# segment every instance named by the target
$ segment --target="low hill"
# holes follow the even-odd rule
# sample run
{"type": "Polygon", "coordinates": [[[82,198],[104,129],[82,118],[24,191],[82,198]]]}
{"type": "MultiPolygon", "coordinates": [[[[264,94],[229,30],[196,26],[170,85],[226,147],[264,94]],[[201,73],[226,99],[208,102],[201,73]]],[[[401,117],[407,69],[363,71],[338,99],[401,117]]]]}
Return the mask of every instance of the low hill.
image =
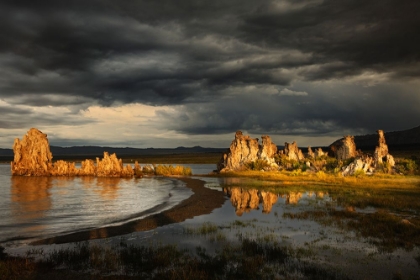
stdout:
{"type": "MultiPolygon", "coordinates": [[[[385,137],[387,145],[392,149],[404,150],[419,149],[420,147],[420,126],[407,130],[399,131],[385,132],[385,137]]],[[[354,138],[356,145],[357,149],[368,150],[374,150],[378,142],[378,136],[375,132],[375,134],[364,135],[360,136],[355,136],[354,138]]]]}

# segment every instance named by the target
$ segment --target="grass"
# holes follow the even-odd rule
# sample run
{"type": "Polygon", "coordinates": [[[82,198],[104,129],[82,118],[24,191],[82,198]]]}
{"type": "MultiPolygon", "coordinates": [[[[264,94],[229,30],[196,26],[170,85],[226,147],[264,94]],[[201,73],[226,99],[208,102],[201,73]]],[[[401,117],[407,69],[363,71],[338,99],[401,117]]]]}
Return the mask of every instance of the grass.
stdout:
{"type": "Polygon", "coordinates": [[[159,165],[155,166],[155,174],[158,175],[168,176],[177,175],[184,176],[188,176],[192,175],[192,172],[190,167],[166,165],[159,165]]]}
{"type": "Polygon", "coordinates": [[[209,254],[201,247],[196,247],[195,253],[177,249],[177,247],[172,245],[105,247],[84,242],[73,248],[57,250],[51,253],[41,262],[37,262],[30,258],[15,258],[6,256],[0,259],[0,279],[92,279],[202,279],[257,279],[292,278],[297,274],[309,279],[347,279],[344,275],[320,265],[306,262],[300,259],[301,255],[306,256],[308,252],[295,251],[288,247],[282,246],[276,243],[261,242],[246,238],[240,238],[234,245],[228,244],[214,254],[209,254]]]}
{"type": "Polygon", "coordinates": [[[287,212],[283,214],[283,218],[294,219],[309,219],[317,221],[323,225],[330,226],[337,226],[348,231],[353,231],[362,236],[369,239],[369,242],[377,246],[382,251],[391,252],[398,248],[409,250],[420,246],[420,222],[414,220],[410,221],[397,216],[387,211],[378,211],[374,213],[359,213],[347,211],[341,211],[333,209],[325,209],[327,210],[307,211],[296,213],[291,213],[287,212]]]}
{"type": "Polygon", "coordinates": [[[296,174],[296,171],[270,171],[264,172],[249,170],[245,171],[218,174],[217,177],[234,177],[249,178],[257,180],[261,182],[273,182],[285,184],[289,184],[312,185],[317,184],[343,186],[348,186],[370,188],[394,188],[407,189],[420,188],[420,176],[410,176],[381,174],[377,174],[370,176],[358,174],[358,176],[352,176],[344,177],[339,174],[333,174],[320,171],[315,173],[309,172],[297,172],[300,174],[296,174]]]}

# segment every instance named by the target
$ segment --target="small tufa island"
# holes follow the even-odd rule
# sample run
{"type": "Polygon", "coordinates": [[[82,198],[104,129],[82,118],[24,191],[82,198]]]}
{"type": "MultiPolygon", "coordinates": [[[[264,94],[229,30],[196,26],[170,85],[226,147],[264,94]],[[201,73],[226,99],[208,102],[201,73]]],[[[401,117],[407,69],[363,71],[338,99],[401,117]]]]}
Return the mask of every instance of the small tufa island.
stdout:
{"type": "Polygon", "coordinates": [[[354,175],[361,172],[365,174],[371,174],[380,169],[386,169],[391,170],[395,165],[395,161],[392,155],[388,154],[388,147],[386,143],[383,130],[378,130],[378,143],[372,157],[360,151],[357,151],[353,136],[347,136],[332,143],[329,147],[328,153],[319,148],[314,151],[308,146],[308,152],[305,156],[298,147],[296,142],[290,143],[285,143],[283,150],[278,150],[276,146],[267,135],[262,136],[262,143],[259,145],[259,139],[243,135],[242,131],[237,131],[229,149],[223,155],[217,166],[218,171],[222,173],[231,171],[252,170],[291,170],[298,166],[305,170],[309,169],[316,172],[321,171],[327,166],[331,168],[345,176],[354,175]]]}
{"type": "Polygon", "coordinates": [[[13,145],[14,159],[11,163],[11,171],[12,175],[30,176],[86,176],[109,177],[131,177],[141,172],[141,168],[136,161],[134,169],[129,165],[123,166],[122,160],[117,158],[115,154],[109,155],[106,151],[102,159],[96,158],[96,162],[92,160],[88,159],[81,162],[81,167],[77,169],[74,162],[68,162],[61,160],[52,163],[53,157],[50,148],[47,135],[35,128],[31,128],[23,138],[22,140],[16,138],[13,145]]]}

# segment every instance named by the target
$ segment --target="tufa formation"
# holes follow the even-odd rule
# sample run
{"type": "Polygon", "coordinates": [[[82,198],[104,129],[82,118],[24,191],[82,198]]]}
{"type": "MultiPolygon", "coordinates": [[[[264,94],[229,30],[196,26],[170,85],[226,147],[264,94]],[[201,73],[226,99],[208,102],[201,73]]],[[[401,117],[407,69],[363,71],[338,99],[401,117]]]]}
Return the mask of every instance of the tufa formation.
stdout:
{"type": "Polygon", "coordinates": [[[237,131],[228,151],[224,153],[220,161],[217,166],[218,170],[222,172],[237,170],[241,170],[246,164],[250,162],[254,162],[258,160],[264,160],[273,168],[278,168],[278,165],[275,163],[274,156],[277,152],[277,147],[271,140],[269,136],[262,136],[262,144],[260,145],[257,138],[255,139],[251,138],[248,136],[243,135],[241,131],[237,131]]]}
{"type": "Polygon", "coordinates": [[[336,141],[332,144],[331,144],[329,148],[330,150],[329,156],[334,157],[338,160],[346,160],[357,156],[356,145],[354,141],[354,137],[352,136],[345,136],[345,137],[336,141]]]}
{"type": "MultiPolygon", "coordinates": [[[[47,135],[35,128],[31,128],[23,138],[23,140],[15,139],[13,147],[14,155],[14,159],[11,163],[11,171],[12,175],[31,176],[86,176],[109,177],[130,177],[134,176],[135,172],[130,165],[123,166],[122,160],[117,158],[115,154],[110,155],[105,151],[103,159],[96,158],[96,163],[92,160],[87,159],[81,163],[81,169],[76,168],[75,163],[61,160],[53,163],[53,157],[51,153],[47,135]]],[[[138,167],[138,163],[136,163],[136,168],[138,167]]]]}
{"type": "Polygon", "coordinates": [[[378,142],[373,157],[356,150],[356,145],[353,136],[347,136],[332,143],[329,147],[329,152],[327,153],[320,148],[313,150],[309,146],[306,157],[299,148],[296,142],[288,143],[286,142],[283,150],[278,151],[276,146],[271,140],[269,136],[262,136],[262,143],[258,144],[258,139],[243,135],[241,131],[237,131],[228,151],[224,153],[222,158],[218,164],[218,172],[224,172],[250,169],[255,170],[283,170],[281,169],[293,170],[297,169],[304,170],[309,170],[316,172],[324,169],[327,164],[327,157],[330,156],[336,158],[338,163],[335,172],[341,172],[344,176],[358,174],[358,172],[362,172],[366,174],[371,174],[376,170],[386,170],[390,172],[395,164],[394,158],[389,154],[383,131],[378,129],[378,142]]]}

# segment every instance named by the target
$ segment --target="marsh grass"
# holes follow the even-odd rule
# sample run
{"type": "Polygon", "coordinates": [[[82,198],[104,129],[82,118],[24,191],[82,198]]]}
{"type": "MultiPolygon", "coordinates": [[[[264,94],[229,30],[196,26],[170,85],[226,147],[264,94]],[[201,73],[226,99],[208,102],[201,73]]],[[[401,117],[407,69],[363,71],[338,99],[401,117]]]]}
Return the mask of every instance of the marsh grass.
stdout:
{"type": "Polygon", "coordinates": [[[214,254],[209,254],[201,247],[196,247],[195,254],[178,248],[172,245],[146,246],[126,246],[115,248],[105,247],[83,243],[73,248],[62,249],[52,252],[43,263],[36,262],[31,259],[6,257],[0,261],[0,279],[131,279],[256,279],[293,278],[296,273],[304,278],[317,279],[346,279],[346,277],[324,266],[313,264],[300,259],[300,255],[306,256],[307,252],[296,252],[289,247],[281,246],[277,243],[258,241],[247,238],[240,238],[235,244],[229,243],[214,254]]]}
{"type": "Polygon", "coordinates": [[[360,174],[357,176],[342,176],[339,172],[338,174],[319,171],[315,173],[311,172],[300,172],[298,177],[296,175],[296,171],[272,171],[262,172],[249,170],[247,171],[223,173],[218,175],[218,177],[231,178],[236,178],[249,179],[253,180],[248,183],[248,186],[253,187],[273,187],[275,186],[279,188],[293,186],[306,186],[310,185],[313,188],[319,186],[335,186],[340,188],[347,187],[370,189],[378,189],[382,188],[395,189],[420,189],[420,176],[413,176],[395,175],[379,173],[371,176],[360,174]]]}
{"type": "Polygon", "coordinates": [[[205,222],[200,226],[196,228],[190,227],[188,227],[184,229],[184,233],[194,235],[206,235],[210,234],[215,233],[219,230],[219,227],[215,224],[209,222],[205,222]]]}
{"type": "Polygon", "coordinates": [[[324,209],[326,210],[307,211],[296,213],[291,213],[285,212],[283,215],[284,218],[293,219],[301,219],[314,220],[323,225],[330,226],[336,226],[348,231],[353,231],[361,236],[369,239],[369,242],[377,246],[382,251],[387,252],[391,252],[398,248],[402,248],[407,250],[411,250],[416,246],[420,246],[420,223],[414,220],[410,221],[402,218],[386,211],[378,211],[374,213],[359,213],[348,211],[340,211],[332,209],[324,209]]]}
{"type": "Polygon", "coordinates": [[[192,175],[192,171],[190,167],[179,166],[165,165],[158,165],[156,166],[155,167],[155,175],[171,176],[173,175],[188,176],[192,175]]]}

